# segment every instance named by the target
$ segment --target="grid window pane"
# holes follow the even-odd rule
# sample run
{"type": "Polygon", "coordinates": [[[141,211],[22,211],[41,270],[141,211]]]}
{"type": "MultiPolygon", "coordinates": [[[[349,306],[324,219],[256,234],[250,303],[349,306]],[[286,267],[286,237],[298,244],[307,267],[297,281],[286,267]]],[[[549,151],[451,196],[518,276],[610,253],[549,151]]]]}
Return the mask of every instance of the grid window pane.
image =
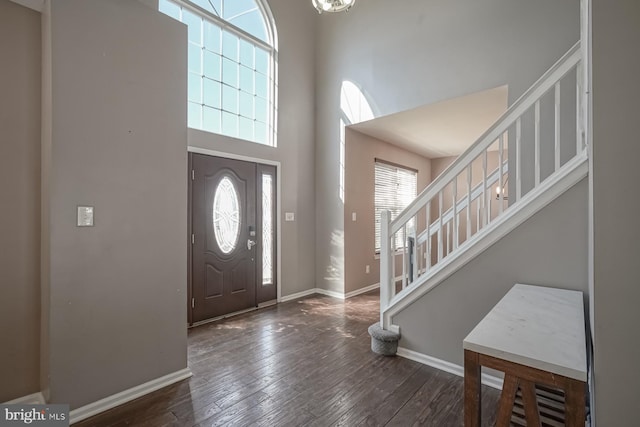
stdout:
{"type": "Polygon", "coordinates": [[[221,83],[207,78],[204,79],[203,96],[205,105],[221,109],[221,99],[222,98],[221,91],[221,83]]]}
{"type": "Polygon", "coordinates": [[[239,137],[243,139],[249,140],[253,140],[253,133],[254,121],[245,117],[240,116],[239,121],[239,137]]]}
{"type": "Polygon", "coordinates": [[[223,56],[237,62],[239,58],[239,49],[238,45],[239,41],[238,37],[231,33],[227,31],[223,31],[222,46],[222,52],[223,56]]]}
{"type": "Polygon", "coordinates": [[[267,108],[268,102],[264,99],[259,97],[255,97],[255,119],[264,123],[268,122],[267,121],[267,115],[268,113],[267,108]]]}
{"type": "Polygon", "coordinates": [[[189,127],[198,129],[202,128],[202,122],[201,118],[202,114],[202,107],[200,104],[196,104],[188,101],[188,125],[189,127]]]}
{"type": "Polygon", "coordinates": [[[268,84],[266,76],[263,75],[259,73],[255,73],[255,94],[263,98],[268,98],[268,84]]]}
{"type": "Polygon", "coordinates": [[[238,115],[234,114],[223,111],[222,114],[222,133],[229,136],[236,137],[238,136],[238,115]]]}
{"type": "Polygon", "coordinates": [[[159,0],[159,11],[179,21],[180,21],[180,17],[181,9],[178,5],[172,2],[165,0],[159,0]]]}
{"type": "Polygon", "coordinates": [[[254,96],[246,92],[240,91],[239,96],[239,111],[240,115],[249,118],[253,120],[254,118],[254,113],[253,109],[254,101],[254,96]]]}
{"type": "Polygon", "coordinates": [[[240,63],[253,70],[254,64],[254,46],[248,42],[244,40],[240,40],[240,63]]]}
{"type": "Polygon", "coordinates": [[[204,25],[204,47],[212,52],[221,53],[221,29],[215,24],[211,22],[205,20],[204,25]]]}
{"type": "Polygon", "coordinates": [[[234,17],[234,16],[245,13],[251,10],[256,8],[257,6],[254,0],[224,0],[224,5],[223,16],[226,20],[234,17]]]}
{"type": "Polygon", "coordinates": [[[202,49],[200,46],[190,43],[189,42],[188,49],[188,71],[200,74],[202,71],[202,49]]]}
{"type": "Polygon", "coordinates": [[[272,120],[277,116],[268,109],[274,108],[271,98],[273,81],[270,77],[273,59],[271,49],[259,46],[255,39],[234,30],[238,28],[269,44],[267,26],[262,10],[255,0],[184,0],[185,4],[191,3],[198,8],[191,9],[175,0],[159,0],[159,11],[186,24],[188,35],[188,123],[189,127],[220,133],[265,144],[273,140],[270,136],[274,131],[272,120]],[[228,23],[222,24],[212,21],[211,14],[224,18],[228,23]]]}
{"type": "Polygon", "coordinates": [[[217,54],[211,52],[207,50],[204,50],[204,76],[218,81],[222,81],[221,68],[221,57],[217,54]]]}
{"type": "Polygon", "coordinates": [[[222,109],[236,115],[238,114],[238,90],[226,85],[223,85],[222,90],[222,109]]]}
{"type": "Polygon", "coordinates": [[[220,13],[221,7],[221,0],[191,0],[193,3],[214,14],[217,15],[220,13]]]}
{"type": "Polygon", "coordinates": [[[230,22],[239,27],[258,38],[268,43],[268,38],[264,20],[260,11],[258,10],[254,10],[250,12],[236,17],[230,20],[230,22]]]}
{"type": "Polygon", "coordinates": [[[223,82],[227,84],[236,88],[238,87],[238,82],[239,64],[223,56],[223,63],[222,74],[223,82]]]}
{"type": "Polygon", "coordinates": [[[269,66],[269,60],[270,54],[262,48],[256,47],[255,52],[255,69],[260,72],[266,75],[268,74],[269,66]]]}
{"type": "Polygon", "coordinates": [[[221,111],[218,109],[216,109],[205,106],[203,109],[203,130],[216,133],[221,133],[221,111]]]}
{"type": "Polygon", "coordinates": [[[202,18],[188,10],[183,8],[182,13],[182,22],[186,24],[188,28],[188,40],[193,43],[200,45],[202,44],[201,35],[202,37],[202,18]]]}
{"type": "Polygon", "coordinates": [[[188,80],[188,100],[194,102],[202,104],[202,77],[198,74],[189,73],[188,80]]]}
{"type": "Polygon", "coordinates": [[[268,140],[267,135],[267,124],[263,123],[256,121],[255,123],[254,121],[255,142],[261,143],[262,144],[266,144],[268,140]]]}
{"type": "Polygon", "coordinates": [[[240,89],[246,92],[253,94],[254,92],[254,71],[244,66],[239,66],[239,85],[240,89]]]}

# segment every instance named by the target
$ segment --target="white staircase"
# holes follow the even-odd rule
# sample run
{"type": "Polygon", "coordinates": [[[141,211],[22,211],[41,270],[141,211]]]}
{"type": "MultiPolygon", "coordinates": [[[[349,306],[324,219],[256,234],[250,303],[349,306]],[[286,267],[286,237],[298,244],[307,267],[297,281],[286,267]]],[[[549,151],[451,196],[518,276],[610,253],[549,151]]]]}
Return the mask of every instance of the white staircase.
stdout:
{"type": "Polygon", "coordinates": [[[578,42],[507,110],[505,114],[435,180],[400,214],[392,220],[388,211],[381,213],[381,251],[380,324],[383,329],[398,332],[392,321],[395,315],[439,284],[464,265],[585,177],[588,172],[587,152],[583,140],[583,111],[581,51],[578,42]],[[396,241],[405,243],[396,248],[396,241]]]}

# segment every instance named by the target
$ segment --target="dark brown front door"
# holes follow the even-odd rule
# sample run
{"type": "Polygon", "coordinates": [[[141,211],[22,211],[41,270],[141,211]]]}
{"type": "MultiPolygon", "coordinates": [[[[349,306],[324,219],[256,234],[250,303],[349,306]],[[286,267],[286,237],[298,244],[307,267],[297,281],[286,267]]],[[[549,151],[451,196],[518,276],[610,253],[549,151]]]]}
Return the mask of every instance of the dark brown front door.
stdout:
{"type": "Polygon", "coordinates": [[[256,246],[257,241],[256,172],[256,164],[252,163],[209,156],[192,154],[192,229],[193,233],[192,272],[192,323],[257,306],[256,293],[256,246]]]}

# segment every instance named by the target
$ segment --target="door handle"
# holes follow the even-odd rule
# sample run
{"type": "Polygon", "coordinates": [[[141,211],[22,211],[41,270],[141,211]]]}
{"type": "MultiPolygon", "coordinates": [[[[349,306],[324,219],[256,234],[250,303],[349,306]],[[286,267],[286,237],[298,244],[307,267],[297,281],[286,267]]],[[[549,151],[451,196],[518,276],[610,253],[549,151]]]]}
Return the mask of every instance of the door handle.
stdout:
{"type": "Polygon", "coordinates": [[[247,246],[248,250],[251,250],[254,245],[256,245],[256,241],[249,239],[247,241],[247,246]]]}

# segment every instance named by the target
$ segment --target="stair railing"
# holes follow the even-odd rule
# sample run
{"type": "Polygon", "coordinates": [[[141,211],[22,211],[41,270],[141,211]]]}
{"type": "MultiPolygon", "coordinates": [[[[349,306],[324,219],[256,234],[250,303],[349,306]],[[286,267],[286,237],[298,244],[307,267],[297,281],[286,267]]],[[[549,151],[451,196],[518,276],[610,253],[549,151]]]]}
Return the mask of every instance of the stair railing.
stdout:
{"type": "Polygon", "coordinates": [[[585,152],[583,140],[581,51],[579,41],[535,83],[472,145],[418,195],[414,201],[392,221],[389,211],[381,211],[380,294],[381,326],[387,328],[384,312],[407,289],[425,282],[442,261],[460,248],[470,244],[486,231],[491,222],[520,201],[523,197],[551,175],[585,152]],[[405,245],[395,247],[397,233],[405,245]]]}

